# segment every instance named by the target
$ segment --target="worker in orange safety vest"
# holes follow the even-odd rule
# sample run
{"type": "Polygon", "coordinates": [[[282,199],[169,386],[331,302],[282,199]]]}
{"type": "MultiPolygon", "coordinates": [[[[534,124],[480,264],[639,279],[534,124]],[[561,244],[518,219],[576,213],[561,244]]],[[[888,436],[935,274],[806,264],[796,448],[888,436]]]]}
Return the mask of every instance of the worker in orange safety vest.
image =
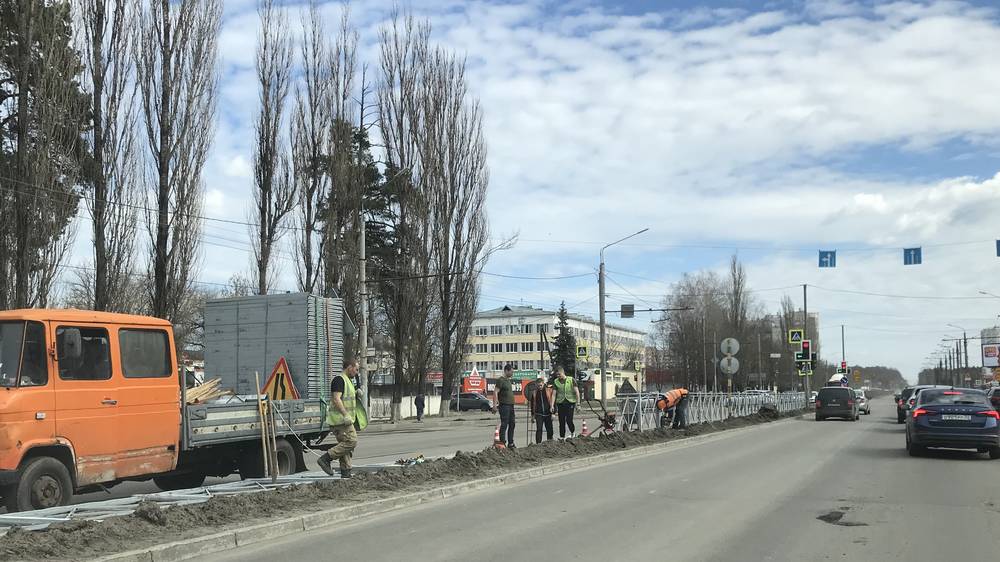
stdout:
{"type": "Polygon", "coordinates": [[[677,388],[669,391],[661,398],[657,402],[657,408],[666,414],[668,411],[673,410],[673,422],[672,427],[676,429],[682,429],[686,428],[686,412],[687,408],[689,391],[684,388],[677,388]]]}

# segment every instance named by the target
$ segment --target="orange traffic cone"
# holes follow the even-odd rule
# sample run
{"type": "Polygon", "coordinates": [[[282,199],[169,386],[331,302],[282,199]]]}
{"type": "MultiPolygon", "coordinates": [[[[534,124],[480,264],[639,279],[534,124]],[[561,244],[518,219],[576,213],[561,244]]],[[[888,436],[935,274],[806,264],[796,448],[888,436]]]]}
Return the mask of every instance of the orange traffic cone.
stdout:
{"type": "Polygon", "coordinates": [[[586,420],[583,420],[582,429],[582,436],[587,436],[588,434],[587,424],[586,420]]]}
{"type": "Polygon", "coordinates": [[[500,449],[506,448],[500,436],[500,425],[498,424],[495,429],[493,440],[493,444],[495,448],[500,449]]]}

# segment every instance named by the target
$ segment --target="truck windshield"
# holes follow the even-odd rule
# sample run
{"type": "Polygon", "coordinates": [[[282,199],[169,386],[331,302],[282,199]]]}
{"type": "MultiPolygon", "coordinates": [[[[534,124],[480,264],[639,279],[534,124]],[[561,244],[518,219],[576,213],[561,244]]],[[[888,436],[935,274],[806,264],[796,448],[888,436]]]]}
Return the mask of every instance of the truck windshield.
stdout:
{"type": "Polygon", "coordinates": [[[21,321],[14,322],[0,322],[0,386],[7,387],[12,387],[16,384],[19,370],[25,323],[21,321]]]}

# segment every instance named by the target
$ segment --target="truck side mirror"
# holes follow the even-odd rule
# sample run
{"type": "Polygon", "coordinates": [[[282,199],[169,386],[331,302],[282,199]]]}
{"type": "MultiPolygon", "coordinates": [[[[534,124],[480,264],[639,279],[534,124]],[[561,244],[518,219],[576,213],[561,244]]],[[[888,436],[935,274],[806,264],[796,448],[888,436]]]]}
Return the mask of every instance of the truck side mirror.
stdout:
{"type": "Polygon", "coordinates": [[[72,360],[78,360],[82,355],[82,337],[79,328],[64,328],[60,335],[59,360],[69,359],[72,360]]]}

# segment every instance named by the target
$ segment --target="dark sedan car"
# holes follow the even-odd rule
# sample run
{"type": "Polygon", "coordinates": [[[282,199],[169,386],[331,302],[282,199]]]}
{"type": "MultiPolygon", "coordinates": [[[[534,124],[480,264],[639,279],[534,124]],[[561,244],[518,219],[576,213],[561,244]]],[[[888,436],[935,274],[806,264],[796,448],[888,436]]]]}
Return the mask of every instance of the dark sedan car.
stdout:
{"type": "Polygon", "coordinates": [[[901,424],[905,422],[909,412],[914,406],[917,396],[921,390],[928,388],[951,388],[943,385],[915,385],[907,387],[902,391],[897,400],[897,423],[901,424]]]}
{"type": "Polygon", "coordinates": [[[458,401],[451,401],[451,409],[463,411],[471,410],[490,411],[493,406],[488,398],[478,393],[461,393],[458,401]]]}
{"type": "Polygon", "coordinates": [[[827,418],[834,417],[843,418],[855,421],[860,419],[858,402],[854,390],[848,387],[822,387],[815,400],[815,421],[822,421],[827,418]]]}
{"type": "Polygon", "coordinates": [[[984,391],[965,388],[923,388],[919,393],[906,421],[906,446],[910,456],[919,456],[929,447],[975,449],[982,453],[988,453],[991,459],[1000,459],[1000,414],[993,408],[984,391]]]}

